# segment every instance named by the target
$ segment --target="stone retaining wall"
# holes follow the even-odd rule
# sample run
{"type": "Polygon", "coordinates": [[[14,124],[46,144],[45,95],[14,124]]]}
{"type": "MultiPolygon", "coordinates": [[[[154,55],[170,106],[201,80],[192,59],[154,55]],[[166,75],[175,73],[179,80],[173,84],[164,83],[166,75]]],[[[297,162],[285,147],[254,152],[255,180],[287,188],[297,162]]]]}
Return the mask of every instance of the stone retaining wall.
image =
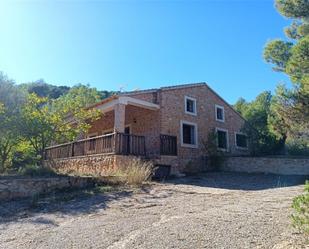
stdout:
{"type": "Polygon", "coordinates": [[[176,176],[182,173],[194,173],[201,172],[209,170],[209,167],[207,163],[207,158],[201,156],[197,158],[192,158],[184,157],[182,158],[178,156],[165,156],[161,155],[158,159],[154,160],[155,165],[156,164],[169,165],[171,166],[171,175],[176,175],[176,176]]]}
{"type": "Polygon", "coordinates": [[[119,167],[124,167],[128,165],[133,159],[138,157],[133,156],[111,155],[90,155],[88,156],[74,157],[70,158],[56,159],[49,161],[45,161],[45,165],[50,167],[54,169],[58,172],[64,174],[90,175],[95,176],[103,176],[107,175],[115,169],[119,167]]]}
{"type": "Polygon", "coordinates": [[[227,157],[222,166],[222,170],[229,171],[239,172],[256,173],[269,173],[287,175],[309,175],[309,158],[291,158],[269,157],[227,157]]]}
{"type": "Polygon", "coordinates": [[[47,193],[56,190],[68,188],[80,188],[84,187],[89,186],[94,183],[92,179],[88,178],[74,177],[55,177],[41,178],[19,177],[10,177],[0,177],[0,200],[7,200],[26,197],[30,197],[39,194],[47,193]]]}

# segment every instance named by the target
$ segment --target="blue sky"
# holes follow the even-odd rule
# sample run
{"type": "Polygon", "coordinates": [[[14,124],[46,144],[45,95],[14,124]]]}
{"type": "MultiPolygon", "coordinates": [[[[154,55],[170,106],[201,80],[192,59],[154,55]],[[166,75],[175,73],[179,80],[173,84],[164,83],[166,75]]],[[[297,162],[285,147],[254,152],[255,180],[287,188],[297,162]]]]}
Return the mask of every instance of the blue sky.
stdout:
{"type": "Polygon", "coordinates": [[[128,90],[153,88],[181,83],[206,82],[229,102],[234,103],[240,96],[250,101],[263,90],[274,90],[277,83],[282,82],[288,83],[288,79],[285,75],[273,72],[270,66],[263,61],[262,53],[265,42],[273,38],[284,38],[283,29],[290,21],[285,19],[275,10],[273,0],[241,0],[168,1],[128,1],[20,1],[1,1],[0,6],[0,70],[19,83],[34,81],[42,78],[51,84],[72,86],[77,83],[87,83],[101,90],[128,90]]]}

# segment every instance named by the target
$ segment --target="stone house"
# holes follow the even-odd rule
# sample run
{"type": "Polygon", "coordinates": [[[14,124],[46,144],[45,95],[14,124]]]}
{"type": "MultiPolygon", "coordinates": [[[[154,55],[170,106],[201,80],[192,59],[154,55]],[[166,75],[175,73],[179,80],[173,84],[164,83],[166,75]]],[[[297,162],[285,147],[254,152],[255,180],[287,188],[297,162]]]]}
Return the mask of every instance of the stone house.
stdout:
{"type": "Polygon", "coordinates": [[[248,154],[247,138],[241,131],[245,121],[232,107],[205,83],[194,83],[146,90],[127,92],[112,96],[92,106],[102,111],[102,116],[92,124],[84,139],[70,143],[47,148],[47,155],[64,165],[71,159],[75,157],[75,163],[91,165],[95,164],[95,171],[102,171],[98,168],[111,164],[115,165],[127,162],[133,155],[153,160],[156,164],[169,165],[174,173],[183,171],[190,161],[199,168],[204,165],[203,159],[207,154],[205,147],[209,132],[215,131],[217,135],[217,145],[219,150],[232,155],[248,154]],[[95,157],[95,163],[90,159],[95,157]],[[77,163],[76,158],[80,159],[77,163]]]}

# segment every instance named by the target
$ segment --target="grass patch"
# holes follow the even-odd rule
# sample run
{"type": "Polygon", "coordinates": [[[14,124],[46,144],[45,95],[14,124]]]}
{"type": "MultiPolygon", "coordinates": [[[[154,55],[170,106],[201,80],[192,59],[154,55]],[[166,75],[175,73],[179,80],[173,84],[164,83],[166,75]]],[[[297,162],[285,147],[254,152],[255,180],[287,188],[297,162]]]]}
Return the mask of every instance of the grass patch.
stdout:
{"type": "Polygon", "coordinates": [[[99,181],[108,185],[115,186],[125,186],[123,185],[138,187],[150,181],[153,174],[154,168],[153,163],[149,161],[145,161],[138,158],[132,160],[125,166],[121,166],[117,168],[110,168],[104,172],[104,176],[100,175],[91,175],[92,177],[96,177],[99,181]]]}
{"type": "Polygon", "coordinates": [[[308,239],[309,241],[309,181],[306,181],[305,188],[305,193],[301,195],[294,198],[293,202],[292,207],[294,210],[294,212],[292,216],[292,222],[293,226],[303,233],[308,239]]]}
{"type": "Polygon", "coordinates": [[[145,161],[140,159],[134,159],[130,161],[130,163],[126,166],[120,167],[116,169],[111,169],[108,173],[107,171],[107,176],[103,177],[105,181],[106,181],[112,185],[123,185],[136,186],[140,186],[147,182],[149,182],[153,174],[153,163],[149,161],[145,161]]]}
{"type": "Polygon", "coordinates": [[[153,173],[153,164],[150,162],[143,161],[139,159],[134,159],[129,165],[129,166],[124,169],[124,173],[127,185],[140,185],[150,180],[153,173]]]}

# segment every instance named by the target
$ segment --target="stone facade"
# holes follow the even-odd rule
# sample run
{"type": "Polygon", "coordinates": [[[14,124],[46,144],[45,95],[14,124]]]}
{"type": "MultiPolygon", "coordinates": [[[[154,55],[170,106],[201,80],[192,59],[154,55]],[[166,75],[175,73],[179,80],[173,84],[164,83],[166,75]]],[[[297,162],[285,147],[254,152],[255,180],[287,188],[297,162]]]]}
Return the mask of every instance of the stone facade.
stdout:
{"type": "Polygon", "coordinates": [[[60,177],[40,178],[4,177],[0,177],[0,199],[1,201],[20,198],[31,197],[35,195],[40,194],[47,193],[57,189],[57,190],[61,189],[70,188],[78,188],[85,187],[94,183],[91,178],[70,177],[60,177]]]}
{"type": "MultiPolygon", "coordinates": [[[[155,116],[152,116],[151,123],[155,122],[157,128],[146,135],[152,135],[153,139],[149,141],[149,147],[154,149],[153,152],[157,153],[160,149],[155,145],[159,143],[159,134],[177,136],[177,157],[163,156],[158,155],[156,162],[163,164],[167,164],[172,166],[172,172],[183,171],[188,163],[195,162],[197,166],[202,169],[207,166],[204,159],[206,154],[204,144],[207,139],[209,133],[217,128],[228,130],[228,138],[229,144],[227,154],[238,155],[249,154],[248,150],[239,149],[235,144],[235,132],[239,132],[244,124],[245,120],[228,104],[207,85],[203,84],[197,84],[163,88],[156,90],[143,91],[134,93],[127,93],[128,96],[152,102],[160,105],[160,109],[155,116]],[[189,148],[181,145],[181,121],[193,123],[197,125],[197,148],[189,148]],[[185,96],[196,99],[196,107],[197,111],[196,115],[187,114],[185,111],[185,96]],[[217,105],[224,107],[224,114],[225,118],[224,122],[217,121],[215,114],[215,106],[217,105]]],[[[145,131],[148,128],[144,127],[145,131]]]]}
{"type": "Polygon", "coordinates": [[[91,134],[102,135],[107,132],[113,132],[114,128],[114,111],[110,111],[106,113],[105,113],[97,120],[93,122],[91,127],[89,130],[88,134],[91,134]]]}
{"type": "Polygon", "coordinates": [[[91,155],[87,156],[74,157],[70,158],[56,159],[52,161],[45,161],[45,165],[54,169],[58,172],[64,174],[90,175],[95,176],[104,176],[108,175],[118,168],[128,166],[132,161],[132,160],[138,158],[133,156],[111,155],[91,155]]]}
{"type": "Polygon", "coordinates": [[[118,104],[114,109],[103,114],[101,118],[94,122],[88,134],[102,135],[107,132],[111,132],[115,130],[122,131],[124,127],[129,127],[131,134],[145,136],[146,142],[146,154],[148,158],[153,159],[158,163],[171,165],[175,171],[182,171],[188,162],[195,161],[205,167],[202,159],[206,153],[203,145],[207,138],[209,133],[217,128],[220,128],[228,131],[228,149],[226,153],[232,155],[239,155],[248,154],[248,150],[241,150],[236,147],[235,142],[235,133],[240,131],[245,121],[237,112],[218,95],[204,83],[200,83],[171,87],[166,87],[158,89],[132,92],[120,94],[120,97],[125,96],[159,105],[159,110],[152,110],[139,106],[129,105],[121,106],[118,104]],[[197,145],[194,149],[187,146],[183,146],[181,142],[181,121],[193,123],[197,126],[197,145]],[[160,156],[160,134],[175,136],[177,137],[177,156],[172,157],[160,156]],[[185,96],[196,99],[196,115],[187,114],[185,110],[185,96]],[[216,120],[215,109],[216,104],[224,108],[224,113],[225,119],[223,123],[216,120]]]}
{"type": "Polygon", "coordinates": [[[222,170],[229,171],[239,172],[254,173],[267,173],[287,175],[309,175],[309,158],[291,158],[269,157],[227,157],[223,164],[222,170]]]}

